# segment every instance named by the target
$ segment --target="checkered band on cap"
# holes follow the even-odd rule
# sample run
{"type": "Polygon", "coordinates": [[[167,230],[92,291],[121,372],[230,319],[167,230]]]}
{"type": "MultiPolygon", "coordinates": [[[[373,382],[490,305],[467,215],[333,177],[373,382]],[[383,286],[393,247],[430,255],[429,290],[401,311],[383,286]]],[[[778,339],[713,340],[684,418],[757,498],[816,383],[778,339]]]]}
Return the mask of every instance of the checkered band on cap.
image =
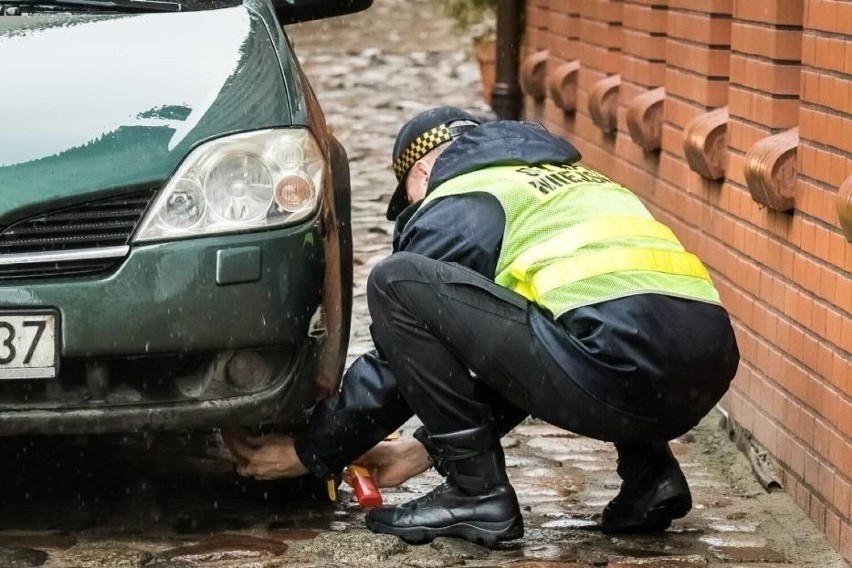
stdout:
{"type": "Polygon", "coordinates": [[[401,180],[416,161],[441,144],[449,141],[454,138],[454,134],[447,125],[440,125],[427,131],[414,140],[399,156],[393,163],[393,168],[397,179],[401,180]]]}

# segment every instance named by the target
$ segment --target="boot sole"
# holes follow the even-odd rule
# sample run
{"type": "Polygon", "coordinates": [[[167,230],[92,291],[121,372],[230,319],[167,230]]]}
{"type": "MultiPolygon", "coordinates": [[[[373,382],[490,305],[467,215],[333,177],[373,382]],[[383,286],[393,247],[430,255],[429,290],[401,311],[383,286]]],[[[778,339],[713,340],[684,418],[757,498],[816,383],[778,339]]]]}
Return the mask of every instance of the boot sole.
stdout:
{"type": "Polygon", "coordinates": [[[491,548],[501,541],[513,540],[522,537],[524,533],[522,521],[519,517],[514,517],[508,521],[496,522],[458,523],[444,527],[438,528],[423,526],[401,528],[366,519],[366,526],[374,532],[393,535],[399,537],[409,544],[421,544],[429,542],[439,537],[457,537],[491,548]]]}
{"type": "Polygon", "coordinates": [[[665,531],[671,524],[672,520],[684,517],[692,508],[691,498],[682,496],[676,496],[662,501],[646,512],[645,516],[624,518],[602,524],[602,531],[607,534],[622,534],[656,532],[665,531]]]}

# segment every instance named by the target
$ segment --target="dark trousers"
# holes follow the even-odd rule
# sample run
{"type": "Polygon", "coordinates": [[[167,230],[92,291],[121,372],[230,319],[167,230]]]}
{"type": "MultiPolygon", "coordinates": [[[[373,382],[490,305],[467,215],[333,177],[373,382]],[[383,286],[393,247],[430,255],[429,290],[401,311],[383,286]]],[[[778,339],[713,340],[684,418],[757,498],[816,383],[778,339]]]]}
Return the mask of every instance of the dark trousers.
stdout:
{"type": "Polygon", "coordinates": [[[451,433],[488,424],[516,422],[528,414],[577,433],[602,440],[625,443],[663,442],[681,435],[695,425],[721,397],[734,375],[739,357],[729,319],[723,307],[655,294],[643,294],[573,310],[557,320],[524,298],[467,268],[408,253],[396,253],[373,268],[368,284],[368,302],[373,322],[372,331],[377,350],[390,366],[403,397],[431,434],[451,433]]]}

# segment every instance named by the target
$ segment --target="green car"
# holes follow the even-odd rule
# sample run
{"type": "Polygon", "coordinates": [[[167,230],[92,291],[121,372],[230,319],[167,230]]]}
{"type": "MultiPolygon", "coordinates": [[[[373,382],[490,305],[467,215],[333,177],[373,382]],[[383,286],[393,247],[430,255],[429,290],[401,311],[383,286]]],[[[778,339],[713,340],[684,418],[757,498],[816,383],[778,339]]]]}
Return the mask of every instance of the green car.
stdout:
{"type": "Polygon", "coordinates": [[[349,169],[344,149],[328,130],[320,108],[281,25],[367,9],[372,0],[193,0],[189,2],[140,0],[0,0],[0,359],[0,435],[120,432],[232,425],[292,424],[302,419],[316,401],[335,390],[345,361],[351,310],[352,276],[349,169]]]}

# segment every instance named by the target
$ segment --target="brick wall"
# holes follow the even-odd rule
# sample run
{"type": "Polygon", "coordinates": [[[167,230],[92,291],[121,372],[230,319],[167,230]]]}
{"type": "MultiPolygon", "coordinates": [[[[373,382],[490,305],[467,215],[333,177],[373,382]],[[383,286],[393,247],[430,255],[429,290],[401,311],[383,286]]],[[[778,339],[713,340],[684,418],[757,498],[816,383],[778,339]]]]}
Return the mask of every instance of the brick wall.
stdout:
{"type": "Polygon", "coordinates": [[[736,380],[722,404],[736,422],[775,457],[785,488],[846,558],[852,560],[852,525],[850,521],[852,470],[852,228],[840,222],[844,199],[842,188],[852,180],[852,0],[528,0],[524,54],[528,59],[546,50],[546,95],[533,88],[537,76],[526,76],[525,116],[543,121],[553,131],[568,137],[583,152],[585,162],[637,191],[658,219],[671,226],[687,247],[705,259],[733,319],[743,358],[736,380]],[[576,98],[569,107],[556,99],[556,87],[576,98]],[[564,72],[570,62],[578,66],[572,82],[564,72]]]}

